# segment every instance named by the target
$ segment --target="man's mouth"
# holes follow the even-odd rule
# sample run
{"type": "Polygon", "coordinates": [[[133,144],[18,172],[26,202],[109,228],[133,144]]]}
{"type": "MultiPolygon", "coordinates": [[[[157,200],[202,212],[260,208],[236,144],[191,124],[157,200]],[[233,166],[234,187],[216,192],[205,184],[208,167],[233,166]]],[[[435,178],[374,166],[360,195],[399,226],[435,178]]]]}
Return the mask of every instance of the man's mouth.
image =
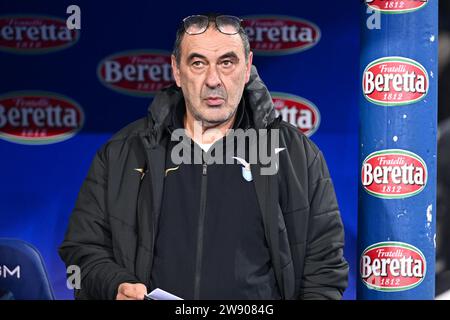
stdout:
{"type": "Polygon", "coordinates": [[[216,106],[220,105],[224,103],[224,99],[221,97],[206,97],[208,98],[204,99],[209,106],[216,106]]]}

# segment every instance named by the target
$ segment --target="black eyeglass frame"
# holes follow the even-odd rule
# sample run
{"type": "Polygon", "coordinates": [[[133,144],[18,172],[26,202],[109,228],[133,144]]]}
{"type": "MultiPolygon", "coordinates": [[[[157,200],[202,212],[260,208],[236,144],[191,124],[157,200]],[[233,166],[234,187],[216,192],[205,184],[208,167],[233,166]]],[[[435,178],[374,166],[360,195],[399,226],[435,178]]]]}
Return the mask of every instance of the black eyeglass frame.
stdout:
{"type": "Polygon", "coordinates": [[[196,35],[204,33],[208,29],[211,22],[214,21],[216,29],[220,32],[224,34],[231,35],[238,34],[240,30],[243,19],[241,19],[238,17],[230,15],[220,15],[213,17],[208,16],[204,15],[192,15],[187,17],[182,20],[184,29],[185,32],[190,35],[196,35]],[[189,24],[189,20],[193,20],[194,19],[204,19],[199,21],[204,25],[198,32],[188,32],[188,29],[192,26],[189,24]],[[228,32],[224,31],[223,27],[226,26],[230,26],[230,25],[235,27],[236,31],[228,32]],[[234,25],[226,22],[222,20],[226,18],[228,22],[233,21],[237,24],[234,25]]]}

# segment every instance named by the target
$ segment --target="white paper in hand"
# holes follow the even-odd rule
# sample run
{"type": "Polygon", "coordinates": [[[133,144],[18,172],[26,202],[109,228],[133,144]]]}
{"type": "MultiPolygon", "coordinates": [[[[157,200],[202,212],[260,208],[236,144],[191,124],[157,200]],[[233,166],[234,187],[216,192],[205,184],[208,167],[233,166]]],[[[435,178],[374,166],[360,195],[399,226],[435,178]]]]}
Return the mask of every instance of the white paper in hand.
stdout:
{"type": "Polygon", "coordinates": [[[147,299],[154,300],[183,300],[183,299],[170,293],[158,288],[156,289],[153,290],[153,291],[146,295],[147,299]]]}

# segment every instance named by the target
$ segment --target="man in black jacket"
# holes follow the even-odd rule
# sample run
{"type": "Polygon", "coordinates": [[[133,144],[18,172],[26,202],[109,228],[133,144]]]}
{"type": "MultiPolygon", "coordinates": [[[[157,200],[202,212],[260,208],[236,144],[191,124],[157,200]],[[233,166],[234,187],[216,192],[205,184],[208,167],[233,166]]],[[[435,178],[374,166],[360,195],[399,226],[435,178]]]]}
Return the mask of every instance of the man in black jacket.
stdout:
{"type": "Polygon", "coordinates": [[[323,155],[315,145],[296,128],[276,117],[270,94],[252,65],[252,58],[247,37],[238,18],[231,16],[211,15],[186,17],[178,32],[172,59],[172,66],[176,85],[163,90],[154,99],[147,118],[134,122],[112,137],[97,153],[77,200],[60,254],[67,265],[78,265],[81,269],[81,288],[74,291],[77,299],[142,299],[147,292],[160,288],[185,299],[340,299],[347,285],[348,265],[343,256],[344,232],[332,183],[323,155]],[[235,146],[228,148],[221,159],[228,164],[211,161],[222,148],[227,148],[229,139],[240,138],[233,132],[256,132],[258,143],[250,141],[244,147],[248,154],[229,164],[230,150],[236,151],[235,146]],[[261,141],[270,141],[276,136],[276,146],[269,151],[276,161],[275,170],[269,170],[260,157],[251,161],[261,141]]]}

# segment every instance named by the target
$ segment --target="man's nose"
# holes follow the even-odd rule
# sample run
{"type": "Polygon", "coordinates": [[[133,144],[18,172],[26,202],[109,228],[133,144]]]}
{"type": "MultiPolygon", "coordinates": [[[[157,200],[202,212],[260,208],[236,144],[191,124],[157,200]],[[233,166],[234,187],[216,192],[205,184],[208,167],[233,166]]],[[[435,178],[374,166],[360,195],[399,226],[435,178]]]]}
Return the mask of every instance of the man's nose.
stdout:
{"type": "Polygon", "coordinates": [[[211,88],[216,88],[216,87],[220,86],[221,82],[220,76],[217,70],[214,66],[211,66],[208,70],[206,78],[206,85],[211,88]]]}

